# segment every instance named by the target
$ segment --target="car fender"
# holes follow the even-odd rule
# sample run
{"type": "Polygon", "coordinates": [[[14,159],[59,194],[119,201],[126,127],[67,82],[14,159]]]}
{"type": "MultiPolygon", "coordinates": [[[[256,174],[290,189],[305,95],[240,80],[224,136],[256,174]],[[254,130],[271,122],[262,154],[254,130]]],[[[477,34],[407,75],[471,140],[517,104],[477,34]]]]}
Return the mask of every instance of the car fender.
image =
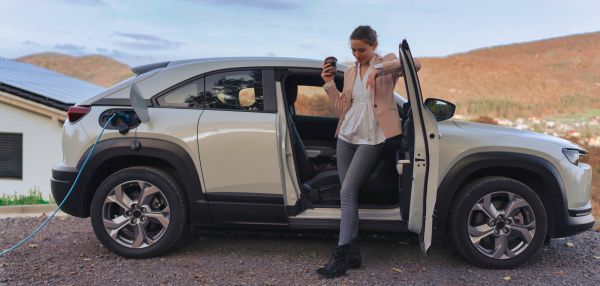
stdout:
{"type": "Polygon", "coordinates": [[[452,203],[466,179],[476,172],[487,169],[498,168],[504,168],[514,170],[526,170],[534,173],[541,177],[544,183],[544,198],[541,198],[545,206],[548,217],[549,225],[548,233],[552,235],[554,227],[565,225],[568,216],[566,194],[561,177],[556,167],[547,160],[534,156],[520,153],[502,152],[483,152],[469,155],[461,159],[451,167],[442,180],[438,188],[438,198],[434,214],[437,218],[436,230],[445,231],[447,226],[447,220],[449,217],[452,203]],[[549,205],[552,209],[548,209],[549,205]]]}

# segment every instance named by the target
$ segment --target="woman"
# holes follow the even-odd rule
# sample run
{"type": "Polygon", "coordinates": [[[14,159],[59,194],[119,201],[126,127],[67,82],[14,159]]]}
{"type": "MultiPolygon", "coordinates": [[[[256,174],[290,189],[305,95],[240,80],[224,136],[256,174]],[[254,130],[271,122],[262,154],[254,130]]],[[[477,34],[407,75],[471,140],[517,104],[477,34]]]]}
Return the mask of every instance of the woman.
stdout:
{"type": "MultiPolygon", "coordinates": [[[[324,88],[340,117],[336,131],[338,171],[342,188],[340,192],[341,208],[340,235],[332,258],[328,265],[317,270],[318,274],[328,277],[336,277],[345,273],[346,269],[360,267],[361,259],[357,237],[359,220],[358,213],[358,190],[377,162],[384,140],[403,133],[393,93],[396,82],[402,75],[398,58],[392,53],[382,57],[375,53],[378,44],[376,32],[369,26],[359,26],[351,33],[350,42],[353,56],[358,61],[344,73],[344,86],[341,94],[336,87],[329,63],[324,63],[321,75],[325,82],[324,88]],[[384,71],[384,76],[376,76],[382,67],[384,71]]],[[[422,64],[415,58],[415,67],[418,71],[422,64]]]]}

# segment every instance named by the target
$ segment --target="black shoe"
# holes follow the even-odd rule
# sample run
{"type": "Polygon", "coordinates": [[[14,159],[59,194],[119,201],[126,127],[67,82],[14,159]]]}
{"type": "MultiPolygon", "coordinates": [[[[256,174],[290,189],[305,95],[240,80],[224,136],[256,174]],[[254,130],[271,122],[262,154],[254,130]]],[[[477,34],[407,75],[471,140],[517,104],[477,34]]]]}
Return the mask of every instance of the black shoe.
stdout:
{"type": "Polygon", "coordinates": [[[323,268],[317,269],[317,274],[330,278],[334,278],[339,276],[345,274],[345,272],[348,268],[348,256],[350,247],[350,243],[342,245],[336,245],[334,253],[329,263],[323,268]]]}
{"type": "Polygon", "coordinates": [[[355,238],[349,242],[350,246],[348,258],[348,268],[350,268],[355,269],[360,267],[361,265],[361,257],[358,238],[355,238]]]}

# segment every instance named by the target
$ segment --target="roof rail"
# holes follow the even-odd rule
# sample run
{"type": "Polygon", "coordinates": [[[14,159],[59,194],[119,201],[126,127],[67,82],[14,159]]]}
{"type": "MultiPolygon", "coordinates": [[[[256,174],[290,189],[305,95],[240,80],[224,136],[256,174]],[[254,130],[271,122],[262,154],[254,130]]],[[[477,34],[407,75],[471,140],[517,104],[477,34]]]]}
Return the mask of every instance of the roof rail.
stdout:
{"type": "Polygon", "coordinates": [[[162,62],[150,64],[134,67],[131,68],[132,71],[138,75],[157,69],[166,67],[169,63],[169,61],[164,61],[166,62],[162,62]]]}

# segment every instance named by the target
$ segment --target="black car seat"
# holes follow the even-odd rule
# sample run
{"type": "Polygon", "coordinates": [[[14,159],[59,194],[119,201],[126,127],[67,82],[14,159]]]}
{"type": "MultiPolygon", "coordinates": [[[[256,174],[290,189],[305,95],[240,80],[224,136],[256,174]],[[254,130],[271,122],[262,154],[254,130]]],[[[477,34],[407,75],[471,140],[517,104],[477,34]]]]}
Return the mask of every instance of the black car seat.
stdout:
{"type": "MultiPolygon", "coordinates": [[[[336,168],[319,167],[315,166],[308,156],[304,145],[297,130],[296,126],[290,112],[287,120],[290,122],[290,132],[291,142],[293,146],[295,162],[297,168],[298,178],[302,186],[303,191],[311,201],[316,203],[324,201],[323,196],[328,197],[334,200],[339,200],[339,193],[340,185],[338,173],[336,168]]],[[[298,84],[295,77],[289,75],[284,82],[285,93],[289,112],[292,110],[298,94],[298,84]]]]}

